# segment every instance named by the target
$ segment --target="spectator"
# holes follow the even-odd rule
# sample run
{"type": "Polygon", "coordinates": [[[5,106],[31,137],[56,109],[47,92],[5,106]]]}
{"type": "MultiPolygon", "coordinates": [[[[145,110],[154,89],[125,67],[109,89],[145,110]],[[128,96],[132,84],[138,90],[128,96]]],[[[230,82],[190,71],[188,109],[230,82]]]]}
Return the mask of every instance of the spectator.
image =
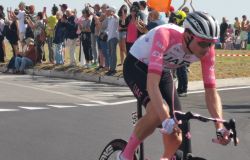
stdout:
{"type": "Polygon", "coordinates": [[[235,17],[234,27],[235,31],[235,35],[237,31],[239,33],[241,29],[241,22],[240,22],[238,17],[235,17]]]}
{"type": "Polygon", "coordinates": [[[1,13],[4,20],[5,18],[4,7],[1,5],[0,6],[0,15],[1,13]]]}
{"type": "Polygon", "coordinates": [[[35,23],[28,17],[27,16],[26,20],[28,24],[32,29],[34,34],[35,40],[34,38],[36,49],[37,59],[37,63],[42,63],[42,58],[44,55],[44,51],[45,35],[45,27],[43,23],[43,14],[42,12],[38,12],[35,23]]]}
{"type": "MultiPolygon", "coordinates": [[[[176,74],[178,81],[177,92],[179,97],[185,97],[187,96],[188,84],[188,65],[184,65],[174,70],[172,70],[173,74],[176,74]]],[[[173,15],[173,23],[179,26],[182,26],[185,19],[187,15],[186,13],[188,12],[186,9],[186,12],[182,10],[184,9],[176,11],[173,15]]]]}
{"type": "MultiPolygon", "coordinates": [[[[98,62],[98,57],[99,55],[97,51],[97,44],[96,46],[97,42],[98,34],[96,28],[96,23],[95,18],[92,18],[91,25],[91,46],[93,58],[94,62],[93,65],[96,66],[98,62]]],[[[94,8],[94,14],[99,17],[101,14],[100,10],[100,6],[99,4],[95,4],[93,8],[94,8]]]]}
{"type": "Polygon", "coordinates": [[[158,11],[154,10],[153,10],[149,12],[149,16],[148,17],[149,21],[147,25],[141,20],[138,21],[137,25],[137,29],[142,33],[146,33],[150,30],[160,25],[165,24],[165,22],[160,19],[160,13],[158,11]]]}
{"type": "Polygon", "coordinates": [[[142,21],[146,24],[148,23],[148,17],[149,13],[147,9],[147,3],[144,1],[139,1],[139,6],[142,17],[142,21]]]}
{"type": "Polygon", "coordinates": [[[246,15],[244,15],[242,16],[241,29],[240,35],[241,41],[241,49],[242,49],[246,50],[247,48],[248,34],[248,29],[249,21],[247,19],[246,15]]]}
{"type": "Polygon", "coordinates": [[[6,61],[3,59],[5,59],[4,44],[3,40],[4,42],[4,32],[3,34],[4,30],[4,25],[5,27],[4,18],[4,14],[3,16],[2,12],[0,12],[0,63],[6,61]]]}
{"type": "Polygon", "coordinates": [[[240,30],[236,30],[235,32],[234,41],[234,47],[236,50],[240,50],[241,48],[241,41],[240,34],[240,30]]]}
{"type": "MultiPolygon", "coordinates": [[[[0,5],[0,16],[1,18],[0,19],[2,19],[5,20],[5,13],[4,13],[4,7],[2,5],[0,5]]],[[[6,56],[6,52],[5,52],[5,44],[4,41],[2,41],[2,44],[0,44],[0,46],[2,46],[4,55],[6,56]]],[[[0,38],[1,38],[1,29],[0,29],[0,38]]],[[[2,32],[4,32],[3,30],[2,32]]],[[[2,33],[3,34],[3,33],[2,33]]],[[[1,40],[0,41],[1,41],[1,40]]]]}
{"type": "MultiPolygon", "coordinates": [[[[16,19],[13,19],[11,17],[11,11],[9,10],[7,10],[8,16],[8,20],[6,20],[5,33],[6,38],[9,42],[12,48],[13,52],[13,57],[17,55],[19,53],[18,44],[19,37],[18,28],[18,23],[16,19]],[[10,20],[12,19],[12,21],[10,20]]],[[[18,14],[18,10],[15,10],[14,13],[15,14],[17,15],[18,14]]]]}
{"type": "Polygon", "coordinates": [[[233,43],[234,37],[233,39],[234,35],[234,31],[233,28],[231,24],[229,24],[228,27],[226,35],[225,44],[225,49],[229,50],[233,50],[234,48],[233,43]]]}
{"type": "Polygon", "coordinates": [[[75,16],[72,12],[72,10],[68,8],[66,11],[66,14],[67,18],[65,17],[62,18],[62,22],[65,24],[66,28],[66,32],[67,46],[69,47],[70,57],[70,66],[75,66],[76,64],[76,58],[75,53],[77,38],[78,37],[77,32],[77,25],[75,21],[75,16]]]}
{"type": "Polygon", "coordinates": [[[175,8],[171,5],[170,6],[169,12],[165,13],[166,18],[165,21],[166,23],[170,23],[170,21],[173,21],[169,19],[173,16],[170,16],[175,12],[175,8]]]}
{"type": "Polygon", "coordinates": [[[82,10],[83,20],[81,30],[82,31],[81,36],[83,49],[86,61],[86,67],[89,68],[90,68],[91,64],[92,59],[93,60],[91,44],[91,28],[90,30],[91,21],[90,12],[88,8],[84,8],[86,9],[82,10]]]}
{"type": "MultiPolygon", "coordinates": [[[[68,10],[68,5],[66,4],[61,4],[60,6],[59,4],[62,14],[63,14],[62,18],[67,19],[66,12],[67,8],[68,10]]],[[[65,57],[66,49],[65,50],[66,43],[66,39],[63,43],[63,47],[62,45],[63,49],[62,47],[63,54],[63,57],[65,57]]]]}
{"type": "MultiPolygon", "coordinates": [[[[99,25],[98,23],[99,29],[99,43],[101,50],[102,51],[98,53],[103,55],[103,61],[105,64],[104,70],[105,68],[105,70],[109,70],[110,65],[108,53],[107,35],[108,20],[107,15],[107,8],[110,7],[106,4],[103,4],[101,7],[102,13],[99,19],[99,25]]],[[[97,69],[98,70],[102,68],[103,66],[100,65],[97,69]]]]}
{"type": "Polygon", "coordinates": [[[23,52],[22,57],[17,56],[15,59],[15,69],[14,73],[18,73],[23,74],[25,73],[25,69],[31,66],[34,66],[36,62],[37,58],[37,57],[34,44],[34,40],[30,38],[29,37],[26,41],[26,44],[27,46],[24,53],[23,52]]]}
{"type": "Polygon", "coordinates": [[[48,17],[46,13],[45,16],[45,20],[44,20],[46,24],[46,30],[47,40],[49,55],[49,59],[50,63],[54,63],[54,56],[53,41],[54,37],[55,27],[58,21],[56,17],[56,13],[58,12],[58,7],[54,4],[51,11],[52,13],[52,15],[48,17]]]}
{"type": "Polygon", "coordinates": [[[222,49],[225,49],[225,41],[226,33],[228,26],[228,25],[227,21],[225,17],[222,18],[222,23],[220,25],[220,41],[222,45],[222,49]]]}
{"type": "MultiPolygon", "coordinates": [[[[26,16],[27,16],[31,19],[33,23],[35,23],[37,14],[35,12],[35,6],[33,5],[31,5],[26,8],[29,10],[26,10],[26,16]]],[[[31,27],[28,25],[26,28],[25,35],[25,39],[29,38],[33,38],[34,40],[34,34],[31,27]]]]}
{"type": "Polygon", "coordinates": [[[19,5],[19,10],[18,15],[16,15],[13,13],[12,12],[12,16],[16,18],[18,21],[19,36],[20,44],[19,50],[22,52],[23,52],[24,42],[25,34],[26,30],[25,19],[25,4],[24,2],[20,2],[19,5]]]}
{"type": "Polygon", "coordinates": [[[118,12],[119,20],[119,41],[120,57],[120,64],[117,65],[119,66],[123,65],[125,55],[127,54],[126,47],[126,40],[127,28],[125,24],[125,21],[127,17],[127,7],[126,5],[122,5],[118,12]]]}
{"type": "Polygon", "coordinates": [[[62,4],[60,5],[59,5],[62,13],[64,14],[62,15],[66,14],[66,10],[68,9],[68,5],[66,4],[62,4]]]}
{"type": "Polygon", "coordinates": [[[137,5],[133,5],[130,9],[130,15],[126,18],[125,22],[127,27],[127,31],[126,44],[126,49],[129,54],[129,51],[132,46],[137,39],[142,33],[138,30],[136,24],[137,26],[137,19],[142,19],[142,17],[140,13],[139,8],[138,9],[137,5]]]}
{"type": "Polygon", "coordinates": [[[98,57],[99,65],[96,69],[96,71],[98,71],[104,68],[105,64],[105,60],[104,55],[102,51],[101,41],[100,37],[100,33],[102,30],[101,31],[102,26],[102,22],[104,17],[103,11],[105,10],[104,7],[106,5],[102,5],[101,10],[98,11],[98,13],[91,13],[93,17],[92,24],[94,19],[95,25],[95,33],[97,45],[98,51],[98,57]]]}
{"type": "Polygon", "coordinates": [[[56,19],[57,17],[58,22],[55,27],[55,30],[53,42],[55,45],[54,51],[55,55],[55,62],[57,65],[64,64],[63,48],[63,44],[65,39],[65,35],[66,29],[63,22],[62,21],[63,13],[60,11],[59,10],[56,14],[56,19]]]}
{"type": "Polygon", "coordinates": [[[108,23],[107,31],[108,37],[107,41],[108,41],[109,56],[110,66],[109,70],[106,74],[106,75],[111,76],[115,74],[116,73],[117,57],[117,50],[116,52],[117,47],[119,32],[118,34],[119,20],[117,15],[115,15],[116,11],[115,7],[112,7],[112,6],[107,9],[108,23]]]}

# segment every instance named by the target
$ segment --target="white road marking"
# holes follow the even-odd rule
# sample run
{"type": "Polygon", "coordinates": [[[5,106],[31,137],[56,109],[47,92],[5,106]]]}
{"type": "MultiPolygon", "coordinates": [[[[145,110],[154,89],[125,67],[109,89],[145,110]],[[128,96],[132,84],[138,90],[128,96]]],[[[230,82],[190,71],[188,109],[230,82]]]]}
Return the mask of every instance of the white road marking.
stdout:
{"type": "Polygon", "coordinates": [[[109,103],[111,102],[96,101],[91,101],[91,102],[103,105],[116,105],[123,104],[132,103],[138,101],[135,99],[131,100],[129,100],[117,102],[113,102],[109,103]]]}
{"type": "Polygon", "coordinates": [[[50,108],[42,107],[36,107],[22,106],[17,106],[20,108],[28,110],[43,110],[48,109],[50,108]]]}
{"type": "Polygon", "coordinates": [[[79,106],[64,105],[46,105],[48,106],[62,109],[63,108],[75,108],[79,106]]]}
{"type": "Polygon", "coordinates": [[[65,93],[57,91],[50,90],[44,89],[38,87],[28,86],[21,84],[17,84],[5,82],[0,82],[0,83],[8,85],[16,86],[18,87],[27,88],[31,89],[38,90],[51,93],[54,94],[60,95],[64,96],[78,99],[86,101],[86,100],[90,100],[90,98],[81,97],[70,94],[65,93]]]}
{"type": "MultiPolygon", "coordinates": [[[[91,107],[92,106],[108,106],[106,105],[112,106],[116,105],[132,103],[137,102],[136,98],[131,100],[128,100],[116,102],[112,102],[96,101],[89,101],[93,103],[90,103],[76,104],[76,106],[72,105],[46,105],[48,106],[57,108],[61,109],[66,108],[75,108],[81,106],[91,107]]],[[[238,87],[220,88],[216,89],[219,91],[234,90],[241,89],[245,89],[250,88],[250,86],[240,86],[242,87],[238,87]]],[[[44,107],[40,107],[18,106],[20,108],[30,110],[38,110],[49,109],[51,108],[44,107]]],[[[0,112],[7,112],[20,111],[19,109],[0,109],[0,112]]],[[[187,93],[189,94],[193,94],[206,92],[203,90],[198,90],[196,91],[191,91],[187,93]]]]}
{"type": "Polygon", "coordinates": [[[0,109],[0,112],[10,112],[19,111],[19,109],[0,109]]]}
{"type": "MultiPolygon", "coordinates": [[[[117,102],[113,102],[109,103],[111,102],[97,101],[92,101],[90,102],[96,103],[102,105],[117,105],[122,104],[133,103],[137,101],[136,99],[132,99],[134,100],[129,100],[117,102]]],[[[235,87],[223,88],[218,88],[217,91],[223,91],[230,90],[245,89],[250,88],[250,86],[243,86],[239,87],[235,87]]],[[[187,93],[189,94],[203,93],[206,91],[204,90],[199,90],[197,91],[191,91],[187,93]]]]}
{"type": "MultiPolygon", "coordinates": [[[[250,86],[243,86],[239,87],[235,87],[221,88],[217,88],[217,91],[222,91],[231,90],[244,89],[250,88],[250,86]]],[[[197,91],[192,91],[188,92],[188,94],[192,94],[201,93],[205,92],[205,90],[201,90],[197,91]]]]}
{"type": "Polygon", "coordinates": [[[103,104],[76,104],[79,105],[88,107],[95,106],[101,106],[103,104]]]}

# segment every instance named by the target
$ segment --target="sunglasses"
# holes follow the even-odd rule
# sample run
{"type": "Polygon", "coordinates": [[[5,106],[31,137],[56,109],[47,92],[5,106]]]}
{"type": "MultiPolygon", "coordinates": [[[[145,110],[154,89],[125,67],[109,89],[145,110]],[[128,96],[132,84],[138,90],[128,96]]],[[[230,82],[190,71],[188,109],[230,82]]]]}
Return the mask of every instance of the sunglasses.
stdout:
{"type": "Polygon", "coordinates": [[[197,43],[199,44],[198,45],[202,48],[210,48],[214,43],[202,41],[197,43]]]}
{"type": "Polygon", "coordinates": [[[214,42],[209,42],[201,39],[201,38],[194,36],[193,36],[196,41],[197,41],[198,45],[202,48],[209,48],[216,43],[214,42]]]}

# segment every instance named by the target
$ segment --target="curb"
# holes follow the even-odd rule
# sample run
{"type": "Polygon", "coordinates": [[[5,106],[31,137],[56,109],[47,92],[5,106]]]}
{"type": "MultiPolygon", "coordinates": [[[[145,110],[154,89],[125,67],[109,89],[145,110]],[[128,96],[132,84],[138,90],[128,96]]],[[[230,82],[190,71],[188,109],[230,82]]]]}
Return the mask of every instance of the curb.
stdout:
{"type": "MultiPolygon", "coordinates": [[[[37,69],[33,68],[35,69],[26,69],[26,74],[30,75],[43,76],[47,77],[60,78],[71,79],[89,81],[99,83],[104,83],[116,85],[123,86],[127,86],[127,85],[122,77],[112,76],[101,75],[96,73],[91,73],[93,74],[88,73],[70,72],[51,70],[45,70],[37,69]]],[[[0,68],[0,72],[2,72],[6,70],[6,67],[1,66],[0,68]]]]}

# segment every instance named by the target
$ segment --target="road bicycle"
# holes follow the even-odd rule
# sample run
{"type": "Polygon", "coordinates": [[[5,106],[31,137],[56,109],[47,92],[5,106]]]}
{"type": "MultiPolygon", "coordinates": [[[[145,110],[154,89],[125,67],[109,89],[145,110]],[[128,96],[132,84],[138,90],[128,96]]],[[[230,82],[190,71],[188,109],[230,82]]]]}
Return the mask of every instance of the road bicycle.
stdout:
{"type": "MultiPolygon", "coordinates": [[[[230,131],[230,137],[233,141],[235,146],[237,146],[238,140],[237,136],[235,120],[233,119],[227,120],[229,121],[213,118],[207,117],[194,113],[190,112],[186,112],[186,113],[178,111],[174,111],[176,119],[179,121],[186,122],[190,121],[192,119],[197,120],[201,122],[218,122],[223,123],[226,129],[230,131]]],[[[121,139],[114,139],[106,145],[101,154],[99,158],[99,160],[116,160],[116,157],[118,152],[123,151],[127,143],[125,140],[121,139]]],[[[195,157],[190,153],[182,154],[186,152],[179,150],[178,151],[178,158],[175,159],[178,160],[207,160],[201,157],[195,157]]],[[[144,145],[142,142],[134,154],[134,160],[145,160],[144,155],[144,145]]],[[[142,106],[138,101],[137,103],[137,112],[134,112],[132,115],[133,124],[135,124],[138,119],[142,117],[142,106]]],[[[213,139],[213,143],[217,143],[217,139],[213,139]]],[[[184,148],[186,149],[184,150],[188,150],[190,151],[191,149],[184,148]]],[[[184,135],[188,134],[183,132],[183,136],[184,135]]]]}

